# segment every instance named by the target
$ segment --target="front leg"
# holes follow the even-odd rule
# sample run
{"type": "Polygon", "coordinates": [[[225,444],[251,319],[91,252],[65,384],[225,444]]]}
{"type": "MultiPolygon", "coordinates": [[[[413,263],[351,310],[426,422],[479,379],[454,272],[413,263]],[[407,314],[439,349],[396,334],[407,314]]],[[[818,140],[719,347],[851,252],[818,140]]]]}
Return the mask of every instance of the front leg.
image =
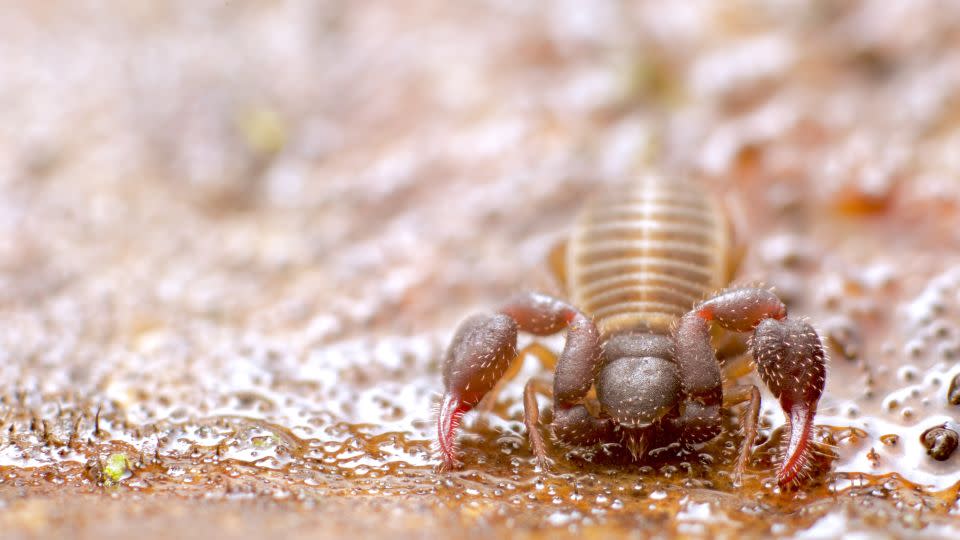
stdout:
{"type": "Polygon", "coordinates": [[[825,384],[825,356],[819,336],[807,322],[787,319],[787,309],[781,300],[769,290],[758,288],[741,288],[727,291],[699,304],[685,319],[694,315],[704,321],[715,321],[723,328],[741,332],[754,330],[752,349],[760,377],[778,399],[788,419],[790,434],[785,457],[777,476],[779,485],[787,485],[794,481],[802,470],[810,454],[813,423],[817,405],[825,384]]]}
{"type": "MultiPolygon", "coordinates": [[[[516,298],[503,308],[503,312],[514,318],[525,331],[541,335],[558,332],[565,325],[568,329],[565,346],[557,364],[554,379],[553,399],[554,405],[552,427],[554,436],[564,443],[575,446],[589,446],[611,439],[613,432],[613,424],[609,419],[593,417],[582,403],[594,382],[601,365],[602,355],[599,332],[591,319],[568,303],[542,294],[528,294],[516,298]]],[[[525,416],[532,447],[542,468],[546,467],[549,462],[539,435],[536,431],[536,420],[539,415],[536,399],[526,399],[525,404],[525,416]]]]}
{"type": "Polygon", "coordinates": [[[442,378],[445,391],[441,402],[438,419],[438,445],[444,468],[456,468],[461,465],[456,456],[455,431],[463,414],[477,405],[494,386],[507,369],[516,354],[517,325],[512,318],[502,314],[492,316],[475,315],[461,323],[447,351],[442,368],[442,378]]]}
{"type": "Polygon", "coordinates": [[[793,482],[806,465],[812,445],[813,422],[826,379],[826,368],[825,355],[819,336],[813,328],[804,321],[767,319],[759,323],[754,333],[753,344],[753,353],[761,379],[778,399],[787,416],[789,428],[789,437],[784,461],[778,474],[778,481],[782,486],[793,482]]]}
{"type": "MultiPolygon", "coordinates": [[[[498,314],[491,316],[475,316],[464,322],[458,330],[451,344],[443,365],[444,392],[438,422],[438,442],[444,468],[458,467],[455,445],[455,432],[461,416],[478,404],[485,394],[491,390],[503,375],[516,355],[516,333],[520,330],[537,335],[551,335],[568,327],[566,343],[558,363],[554,383],[554,399],[557,409],[568,409],[580,402],[589,390],[598,369],[601,356],[598,331],[592,321],[580,311],[563,301],[541,294],[532,293],[518,296],[503,306],[498,314]]],[[[547,462],[543,444],[537,444],[538,436],[533,434],[534,450],[540,462],[547,462]]],[[[533,417],[536,413],[530,410],[527,398],[527,418],[533,417]]]]}
{"type": "MultiPolygon", "coordinates": [[[[610,419],[593,417],[583,404],[577,404],[566,408],[555,406],[551,428],[556,439],[570,446],[593,446],[614,439],[614,427],[610,419]]],[[[531,447],[541,468],[546,470],[553,461],[547,456],[546,446],[539,431],[539,409],[536,399],[536,393],[553,396],[553,391],[545,386],[545,382],[535,378],[527,382],[524,393],[524,416],[531,447]]]]}

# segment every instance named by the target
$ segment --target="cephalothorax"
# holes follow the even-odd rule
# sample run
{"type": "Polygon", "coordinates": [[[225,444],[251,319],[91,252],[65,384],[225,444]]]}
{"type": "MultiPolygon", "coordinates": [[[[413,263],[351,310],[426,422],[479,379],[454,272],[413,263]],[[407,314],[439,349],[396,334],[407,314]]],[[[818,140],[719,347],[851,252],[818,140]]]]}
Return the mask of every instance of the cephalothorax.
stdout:
{"type": "MultiPolygon", "coordinates": [[[[638,181],[632,189],[594,202],[583,212],[566,247],[563,275],[570,302],[534,292],[520,295],[505,303],[496,315],[475,315],[462,323],[452,341],[443,364],[444,392],[438,422],[438,443],[444,467],[457,467],[455,432],[462,414],[476,406],[504,375],[516,357],[517,331],[544,336],[567,329],[566,343],[554,370],[552,435],[559,442],[576,447],[620,442],[638,459],[664,446],[689,446],[708,441],[721,433],[721,408],[748,402],[741,426],[744,438],[735,470],[738,475],[745,470],[757,431],[761,395],[755,385],[723,387],[721,367],[711,341],[710,322],[730,332],[753,332],[750,347],[760,378],[778,399],[790,423],[786,452],[776,477],[782,486],[795,481],[811,453],[813,420],[825,382],[825,358],[819,336],[807,322],[788,319],[785,304],[770,290],[753,287],[730,288],[709,296],[728,284],[735,264],[729,224],[719,202],[696,182],[651,176],[638,181]],[[584,404],[591,388],[595,388],[599,412],[593,415],[584,404]]],[[[531,445],[542,466],[550,462],[538,425],[537,380],[528,381],[524,391],[525,420],[531,445]]]]}

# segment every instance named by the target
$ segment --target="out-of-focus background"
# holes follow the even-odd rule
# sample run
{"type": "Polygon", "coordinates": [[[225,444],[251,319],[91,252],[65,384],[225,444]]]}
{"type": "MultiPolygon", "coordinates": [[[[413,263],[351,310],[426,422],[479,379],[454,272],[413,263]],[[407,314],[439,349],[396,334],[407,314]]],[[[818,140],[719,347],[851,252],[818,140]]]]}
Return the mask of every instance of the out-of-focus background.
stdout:
{"type": "MultiPolygon", "coordinates": [[[[0,521],[4,537],[247,537],[571,535],[648,534],[829,537],[847,533],[942,536],[957,533],[960,458],[949,453],[949,432],[931,458],[920,436],[934,425],[955,433],[960,315],[960,3],[936,0],[619,2],[278,1],[146,2],[55,1],[6,3],[0,13],[0,521]],[[438,476],[430,447],[439,358],[458,320],[523,289],[554,290],[542,261],[590,194],[626,183],[646,170],[697,176],[729,203],[749,251],[740,278],[773,284],[797,315],[809,316],[825,337],[833,359],[817,435],[838,457],[810,488],[782,494],[771,481],[775,444],[762,445],[744,487],[725,482],[735,433],[673,463],[643,468],[605,465],[572,456],[547,475],[534,471],[520,419],[519,382],[508,388],[490,416],[468,415],[463,436],[466,470],[438,476]]],[[[767,395],[761,438],[775,442],[782,418],[767,395]]]]}

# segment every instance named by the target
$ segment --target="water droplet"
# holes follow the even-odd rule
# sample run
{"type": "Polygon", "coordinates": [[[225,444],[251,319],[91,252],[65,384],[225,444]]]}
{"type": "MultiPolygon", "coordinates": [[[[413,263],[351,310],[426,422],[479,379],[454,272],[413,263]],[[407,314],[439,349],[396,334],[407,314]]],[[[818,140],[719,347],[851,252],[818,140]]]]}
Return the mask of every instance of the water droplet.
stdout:
{"type": "Polygon", "coordinates": [[[898,371],[897,375],[900,380],[904,382],[910,382],[915,381],[918,375],[918,371],[916,367],[908,365],[909,366],[902,366],[898,371]]]}

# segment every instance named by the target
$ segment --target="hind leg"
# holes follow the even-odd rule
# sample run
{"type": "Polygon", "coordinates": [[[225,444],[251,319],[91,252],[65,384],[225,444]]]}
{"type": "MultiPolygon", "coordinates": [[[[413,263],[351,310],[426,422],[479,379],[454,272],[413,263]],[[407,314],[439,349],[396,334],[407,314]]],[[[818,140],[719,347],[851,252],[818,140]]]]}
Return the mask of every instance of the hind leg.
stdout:
{"type": "Polygon", "coordinates": [[[536,398],[537,394],[552,396],[552,389],[548,382],[535,378],[531,378],[524,387],[524,419],[531,448],[541,468],[546,469],[553,461],[548,457],[546,446],[540,431],[539,418],[540,411],[536,398]]]}
{"type": "Polygon", "coordinates": [[[740,424],[744,436],[734,470],[735,480],[739,483],[746,469],[756,439],[761,401],[761,396],[757,387],[753,384],[746,386],[739,386],[728,390],[724,398],[724,407],[731,407],[741,403],[748,402],[747,408],[743,411],[740,424]]]}

